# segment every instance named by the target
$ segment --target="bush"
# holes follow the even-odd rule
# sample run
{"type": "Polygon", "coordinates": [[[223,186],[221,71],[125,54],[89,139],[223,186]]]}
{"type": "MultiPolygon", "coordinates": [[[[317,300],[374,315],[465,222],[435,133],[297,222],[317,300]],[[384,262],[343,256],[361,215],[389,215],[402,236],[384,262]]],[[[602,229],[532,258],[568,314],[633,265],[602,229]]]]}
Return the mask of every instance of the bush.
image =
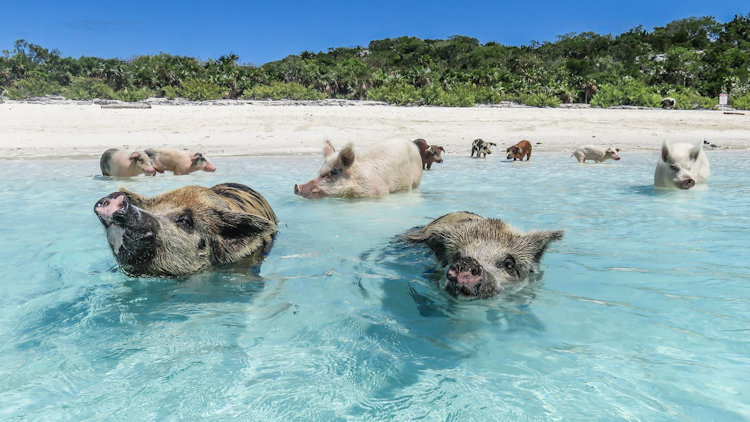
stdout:
{"type": "Polygon", "coordinates": [[[733,108],[737,109],[750,110],[750,93],[741,96],[735,97],[730,97],[730,104],[733,108]]]}
{"type": "Polygon", "coordinates": [[[6,89],[5,94],[10,100],[20,100],[26,98],[48,95],[62,94],[63,88],[57,82],[45,80],[41,78],[29,78],[16,81],[12,86],[6,89]]]}
{"type": "Polygon", "coordinates": [[[192,101],[200,101],[221,99],[224,95],[224,92],[220,86],[214,83],[194,78],[185,80],[182,84],[182,87],[180,91],[181,96],[192,101]]]}
{"type": "Polygon", "coordinates": [[[179,97],[179,88],[172,86],[166,86],[162,88],[162,92],[164,97],[170,100],[173,100],[179,97]]]}
{"type": "MultiPolygon", "coordinates": [[[[418,89],[411,85],[401,82],[384,85],[380,87],[370,89],[367,93],[368,100],[383,101],[389,103],[398,105],[415,104],[421,104],[423,98],[422,93],[418,89]]],[[[431,93],[437,96],[440,93],[431,93]]]]}
{"type": "Polygon", "coordinates": [[[630,80],[621,85],[606,84],[601,87],[591,100],[591,106],[598,107],[607,107],[619,105],[627,105],[653,107],[660,107],[662,98],[655,89],[646,85],[643,82],[630,80]]]}
{"type": "Polygon", "coordinates": [[[557,97],[549,94],[543,93],[533,93],[528,95],[520,97],[523,104],[535,107],[557,107],[561,104],[561,100],[557,97]]]}
{"type": "Polygon", "coordinates": [[[62,95],[69,99],[78,100],[91,100],[96,98],[101,99],[115,99],[116,95],[114,91],[109,85],[98,79],[83,77],[73,77],[70,84],[62,89],[62,95]]]}
{"type": "Polygon", "coordinates": [[[274,82],[269,85],[258,85],[244,91],[241,97],[244,99],[269,100],[279,100],[283,99],[298,100],[317,100],[325,98],[324,94],[294,82],[284,83],[278,82],[274,82]]]}
{"type": "Polygon", "coordinates": [[[118,91],[115,94],[117,99],[127,102],[135,102],[145,100],[153,95],[153,91],[148,88],[143,88],[118,91]]]}

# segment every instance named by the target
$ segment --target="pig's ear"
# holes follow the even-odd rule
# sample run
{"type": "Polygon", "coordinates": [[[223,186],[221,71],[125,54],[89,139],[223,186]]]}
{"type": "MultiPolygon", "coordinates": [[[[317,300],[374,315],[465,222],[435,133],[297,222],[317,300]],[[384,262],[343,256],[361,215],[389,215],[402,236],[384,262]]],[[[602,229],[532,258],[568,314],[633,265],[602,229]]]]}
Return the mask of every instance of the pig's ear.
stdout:
{"type": "Polygon", "coordinates": [[[347,144],[341,151],[339,154],[339,160],[341,163],[342,168],[346,169],[350,167],[354,163],[355,157],[355,153],[352,144],[347,144]]]}
{"type": "Polygon", "coordinates": [[[531,252],[533,253],[535,261],[540,261],[550,242],[560,240],[563,238],[564,232],[563,230],[556,230],[554,231],[535,231],[524,235],[524,239],[527,241],[531,248],[531,252]]]}
{"type": "Polygon", "coordinates": [[[689,157],[691,161],[696,161],[702,150],[702,143],[699,143],[689,150],[689,157]]]}
{"type": "Polygon", "coordinates": [[[276,230],[276,224],[265,218],[252,214],[241,212],[214,210],[211,223],[215,224],[216,231],[218,235],[213,245],[217,260],[221,262],[232,262],[239,256],[245,255],[248,248],[255,249],[259,246],[257,242],[262,242],[261,236],[265,233],[269,233],[276,230]]]}
{"type": "Polygon", "coordinates": [[[665,140],[664,140],[662,145],[661,154],[662,161],[667,162],[668,162],[670,154],[670,145],[669,141],[665,140]]]}
{"type": "Polygon", "coordinates": [[[333,146],[330,142],[331,141],[326,140],[324,146],[324,157],[326,158],[335,152],[335,148],[333,146]]]}
{"type": "Polygon", "coordinates": [[[615,148],[616,153],[617,152],[620,152],[621,151],[620,148],[615,148]]]}
{"type": "Polygon", "coordinates": [[[136,151],[132,153],[129,158],[130,160],[134,160],[140,157],[140,153],[137,151],[136,151]]]}
{"type": "Polygon", "coordinates": [[[119,191],[124,193],[130,202],[132,204],[136,206],[141,207],[145,206],[150,200],[150,199],[146,197],[133,192],[126,189],[120,186],[119,191]]]}

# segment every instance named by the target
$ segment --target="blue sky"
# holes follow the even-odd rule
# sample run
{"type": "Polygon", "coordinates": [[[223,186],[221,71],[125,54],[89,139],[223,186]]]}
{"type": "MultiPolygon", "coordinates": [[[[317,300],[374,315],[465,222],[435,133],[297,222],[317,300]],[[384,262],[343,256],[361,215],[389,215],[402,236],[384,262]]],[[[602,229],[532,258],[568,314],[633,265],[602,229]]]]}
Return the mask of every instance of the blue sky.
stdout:
{"type": "Polygon", "coordinates": [[[533,41],[553,41],[563,33],[593,31],[602,34],[620,34],[640,24],[649,31],[676,19],[694,16],[713,16],[720,22],[730,21],[736,14],[749,14],[749,1],[704,0],[598,1],[585,0],[571,1],[434,1],[385,0],[365,2],[356,1],[228,1],[216,0],[150,1],[0,0],[0,50],[9,50],[18,38],[51,49],[58,49],[63,56],[92,56],[127,59],[136,55],[165,53],[195,57],[203,60],[231,53],[238,54],[241,63],[258,65],[304,51],[326,51],[330,47],[352,47],[367,44],[372,40],[406,35],[433,39],[461,35],[471,36],[483,43],[494,41],[507,45],[526,45],[533,41]]]}

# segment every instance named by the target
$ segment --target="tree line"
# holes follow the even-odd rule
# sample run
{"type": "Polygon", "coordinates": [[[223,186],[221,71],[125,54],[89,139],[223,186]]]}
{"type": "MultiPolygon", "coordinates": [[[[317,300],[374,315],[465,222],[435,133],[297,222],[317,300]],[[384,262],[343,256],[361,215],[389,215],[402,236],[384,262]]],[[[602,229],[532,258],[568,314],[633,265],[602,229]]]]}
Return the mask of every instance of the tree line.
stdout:
{"type": "Polygon", "coordinates": [[[512,101],[533,106],[557,106],[563,103],[587,103],[599,107],[626,105],[658,107],[663,97],[675,97],[677,109],[712,108],[717,105],[719,93],[729,93],[731,106],[750,110],[750,17],[749,13],[722,24],[712,17],[692,17],[673,21],[649,31],[639,26],[616,36],[585,32],[560,35],[555,41],[519,46],[508,46],[493,42],[483,44],[471,37],[457,36],[442,40],[422,39],[408,36],[371,41],[368,46],[331,48],[326,52],[304,52],[258,66],[240,64],[238,55],[231,54],[203,61],[194,58],[167,54],[137,56],[127,60],[84,56],[79,58],[63,57],[59,52],[20,39],[0,56],[0,89],[2,97],[18,99],[48,95],[61,95],[70,99],[113,99],[139,101],[149,97],[184,98],[191,100],[236,99],[283,99],[312,100],[328,98],[377,100],[400,105],[468,106],[512,101]]]}

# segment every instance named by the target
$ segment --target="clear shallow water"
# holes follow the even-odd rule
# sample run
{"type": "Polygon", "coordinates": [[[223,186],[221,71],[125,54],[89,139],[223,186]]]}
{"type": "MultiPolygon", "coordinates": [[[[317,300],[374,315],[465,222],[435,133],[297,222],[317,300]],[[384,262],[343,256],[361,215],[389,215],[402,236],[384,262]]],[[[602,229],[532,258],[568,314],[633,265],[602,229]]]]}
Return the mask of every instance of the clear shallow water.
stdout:
{"type": "Polygon", "coordinates": [[[580,166],[566,154],[535,154],[529,163],[508,163],[498,154],[481,161],[452,155],[425,174],[419,191],[370,200],[304,200],[292,195],[293,184],[307,181],[319,167],[320,157],[244,157],[215,159],[217,173],[116,180],[97,177],[98,160],[4,161],[0,167],[0,392],[0,419],[127,419],[390,420],[750,420],[750,235],[750,189],[745,179],[750,170],[750,152],[709,152],[713,172],[707,189],[661,193],[651,187],[656,153],[624,153],[622,162],[580,166]],[[147,196],[188,184],[208,186],[227,181],[246,183],[267,197],[280,219],[280,234],[258,274],[242,267],[198,274],[185,280],[130,278],[119,272],[93,208],[95,201],[122,186],[147,196]],[[455,300],[435,286],[440,275],[428,250],[403,247],[393,236],[456,209],[502,218],[522,229],[566,229],[566,239],[551,246],[543,260],[543,278],[510,295],[472,302],[455,300]]]}

